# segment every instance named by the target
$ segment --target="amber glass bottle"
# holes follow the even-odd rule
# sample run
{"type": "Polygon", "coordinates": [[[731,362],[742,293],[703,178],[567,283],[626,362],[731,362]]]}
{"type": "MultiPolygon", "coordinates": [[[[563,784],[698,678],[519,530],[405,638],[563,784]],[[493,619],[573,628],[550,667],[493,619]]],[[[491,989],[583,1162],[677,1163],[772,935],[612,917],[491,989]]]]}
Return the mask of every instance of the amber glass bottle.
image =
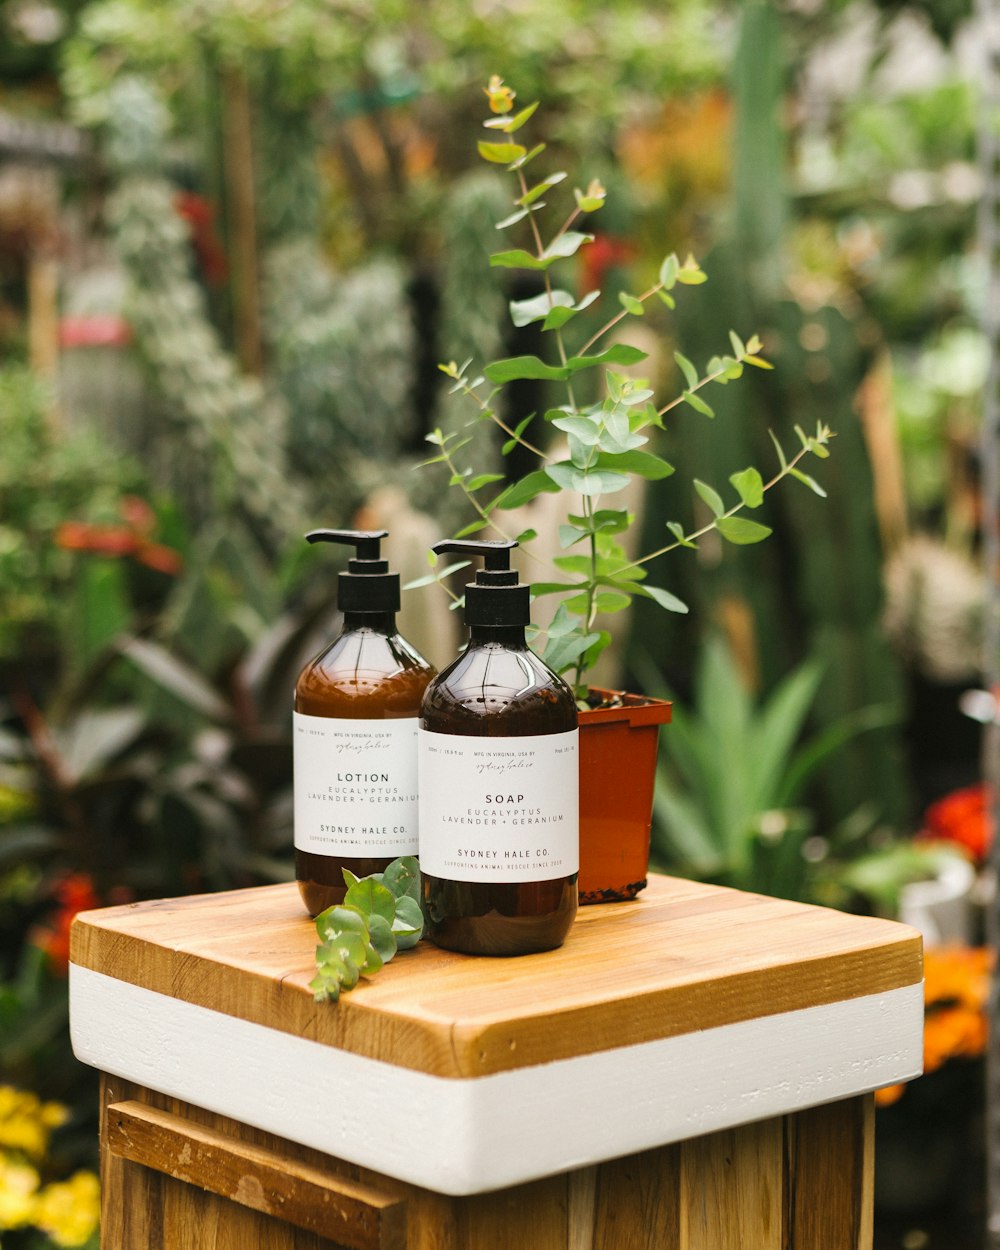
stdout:
{"type": "Polygon", "coordinates": [[[382,870],[398,855],[417,854],[416,734],[419,705],[434,670],[396,630],[395,616],[400,600],[399,578],[379,556],[380,541],[386,532],[317,530],[307,535],[307,540],[352,544],[358,551],[338,580],[338,604],[344,616],[339,636],[302,670],[295,687],[294,710],[295,872],[303,900],[311,916],[344,899],[344,867],[359,877],[382,870]]]}
{"type": "Polygon", "coordinates": [[[511,543],[447,541],[436,545],[435,552],[457,551],[483,555],[487,566],[466,589],[465,613],[470,635],[466,650],[428,686],[421,708],[419,741],[421,870],[427,935],[439,946],[469,954],[518,955],[561,946],[576,913],[578,864],[578,733],[576,704],[570,688],[527,647],[524,630],[529,618],[529,589],[508,566],[511,543]]]}

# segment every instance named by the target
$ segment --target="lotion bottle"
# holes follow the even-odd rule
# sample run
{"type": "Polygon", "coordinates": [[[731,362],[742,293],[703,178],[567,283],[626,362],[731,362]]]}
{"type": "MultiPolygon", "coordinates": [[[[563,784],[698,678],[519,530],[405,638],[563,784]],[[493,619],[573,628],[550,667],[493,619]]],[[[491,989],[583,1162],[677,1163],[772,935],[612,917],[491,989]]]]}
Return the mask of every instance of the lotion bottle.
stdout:
{"type": "Polygon", "coordinates": [[[470,632],[467,649],[428,686],[421,705],[419,739],[419,812],[422,890],[427,935],[440,947],[470,954],[510,956],[551,949],[562,944],[576,913],[579,846],[578,811],[578,718],[573,692],[527,646],[524,627],[529,623],[530,589],[509,566],[510,551],[517,543],[449,540],[434,545],[436,553],[459,552],[482,556],[485,565],[465,591],[465,620],[470,632]]]}
{"type": "Polygon", "coordinates": [[[342,870],[347,867],[358,877],[382,870],[397,856],[417,854],[417,720],[422,694],[435,671],[397,631],[395,617],[400,605],[400,580],[380,554],[380,541],[387,531],[319,530],[306,534],[307,541],[348,544],[357,550],[338,580],[338,605],[343,615],[343,631],[301,671],[295,687],[293,720],[295,873],[303,901],[311,916],[342,900],[346,889],[342,870]]]}

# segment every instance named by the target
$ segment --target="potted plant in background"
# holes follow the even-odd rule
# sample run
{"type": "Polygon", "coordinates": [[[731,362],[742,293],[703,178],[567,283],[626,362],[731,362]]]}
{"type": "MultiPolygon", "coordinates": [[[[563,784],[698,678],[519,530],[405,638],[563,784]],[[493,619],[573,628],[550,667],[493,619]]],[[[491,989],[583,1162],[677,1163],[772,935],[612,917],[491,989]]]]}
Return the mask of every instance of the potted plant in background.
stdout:
{"type": "MultiPolygon", "coordinates": [[[[521,130],[534,116],[538,104],[514,111],[515,92],[494,76],[486,89],[490,113],[484,125],[491,135],[478,146],[484,161],[506,168],[516,185],[512,213],[496,227],[523,230],[528,244],[491,254],[490,266],[529,273],[539,281],[539,293],[510,302],[510,315],[516,327],[537,326],[553,345],[548,361],[535,354],[499,359],[475,370],[471,361],[439,366],[475,407],[474,421],[490,421],[505,433],[504,455],[520,448],[537,459],[537,467],[508,484],[503,474],[480,471],[467,461],[476,453],[470,433],[436,429],[427,438],[438,450],[425,464],[446,466],[452,486],[463,493],[475,517],[454,536],[462,538],[486,529],[519,542],[533,561],[549,532],[558,533],[558,551],[544,577],[531,577],[535,599],[552,596],[557,602],[539,649],[544,661],[574,685],[581,713],[581,902],[631,898],[645,885],[658,727],[670,717],[669,702],[592,687],[588,679],[596,661],[613,639],[607,620],[623,612],[636,596],[651,599],[667,611],[686,612],[688,607],[666,588],[647,582],[647,566],[672,550],[695,547],[709,531],[736,545],[760,542],[771,529],[744,514],[761,506],[766,493],[786,477],[794,477],[822,497],[823,489],[799,466],[806,456],[826,457],[831,432],[821,423],[811,436],[796,426],[800,444],[790,455],[774,440],[777,462],[769,476],[752,465],[730,476],[726,497],[712,485],[695,479],[692,486],[708,510],[705,524],[689,532],[678,522],[668,522],[664,544],[638,556],[625,548],[636,513],[613,499],[634,486],[667,478],[674,468],[650,448],[650,435],[682,404],[708,419],[714,415],[704,390],[739,379],[747,366],[769,370],[758,338],[729,333],[728,351],[709,360],[701,371],[679,351],[672,353],[684,387],[665,402],[635,371],[649,352],[622,340],[621,329],[657,302],[673,310],[678,287],[703,285],[707,277],[693,257],[666,256],[655,282],[639,294],[620,292],[615,312],[577,347],[572,323],[601,299],[599,290],[576,293],[556,282],[556,274],[594,238],[578,225],[603,207],[607,193],[597,180],[573,192],[573,201],[552,232],[542,233],[549,196],[568,176],[556,171],[534,180],[527,171],[546,146],[523,144],[521,130]],[[509,423],[500,400],[506,386],[526,380],[560,384],[561,396],[543,412],[509,423]],[[540,531],[532,526],[508,533],[512,514],[540,507],[540,501],[556,505],[540,531]],[[535,429],[556,431],[553,446],[535,429]]],[[[459,562],[410,585],[443,580],[464,566],[459,562]]]]}

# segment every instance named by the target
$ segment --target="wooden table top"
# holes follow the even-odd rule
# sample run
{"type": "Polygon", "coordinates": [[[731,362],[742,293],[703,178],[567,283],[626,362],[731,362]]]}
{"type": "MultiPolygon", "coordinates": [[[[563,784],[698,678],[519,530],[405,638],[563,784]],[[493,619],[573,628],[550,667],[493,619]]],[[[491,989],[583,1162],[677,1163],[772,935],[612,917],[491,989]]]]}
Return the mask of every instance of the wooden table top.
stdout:
{"type": "Polygon", "coordinates": [[[921,935],[904,925],[657,875],[633,902],[583,907],[564,946],[556,951],[509,959],[476,958],[444,952],[424,941],[332,1004],[315,1004],[309,989],[317,937],[293,884],[138,903],[79,914],[73,926],[71,960],[77,965],[158,993],[397,1066],[444,1077],[476,1077],[893,990],[921,982],[921,935]]]}

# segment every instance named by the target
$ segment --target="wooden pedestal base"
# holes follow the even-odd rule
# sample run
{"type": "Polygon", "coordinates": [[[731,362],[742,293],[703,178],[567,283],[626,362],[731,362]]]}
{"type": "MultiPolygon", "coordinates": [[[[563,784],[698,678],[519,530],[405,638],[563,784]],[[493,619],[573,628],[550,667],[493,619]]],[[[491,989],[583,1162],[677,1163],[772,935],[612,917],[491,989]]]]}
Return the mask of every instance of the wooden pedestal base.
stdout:
{"type": "MultiPolygon", "coordinates": [[[[102,1250],[427,1250],[788,1250],[871,1250],[873,1097],[867,1094],[651,1150],[491,1193],[453,1198],[392,1179],[108,1075],[102,1077],[102,1250]]],[[[542,1127],[525,1117],[526,1136],[542,1127]]],[[[372,1134],[394,1130],[372,1125],[372,1134]]]]}

